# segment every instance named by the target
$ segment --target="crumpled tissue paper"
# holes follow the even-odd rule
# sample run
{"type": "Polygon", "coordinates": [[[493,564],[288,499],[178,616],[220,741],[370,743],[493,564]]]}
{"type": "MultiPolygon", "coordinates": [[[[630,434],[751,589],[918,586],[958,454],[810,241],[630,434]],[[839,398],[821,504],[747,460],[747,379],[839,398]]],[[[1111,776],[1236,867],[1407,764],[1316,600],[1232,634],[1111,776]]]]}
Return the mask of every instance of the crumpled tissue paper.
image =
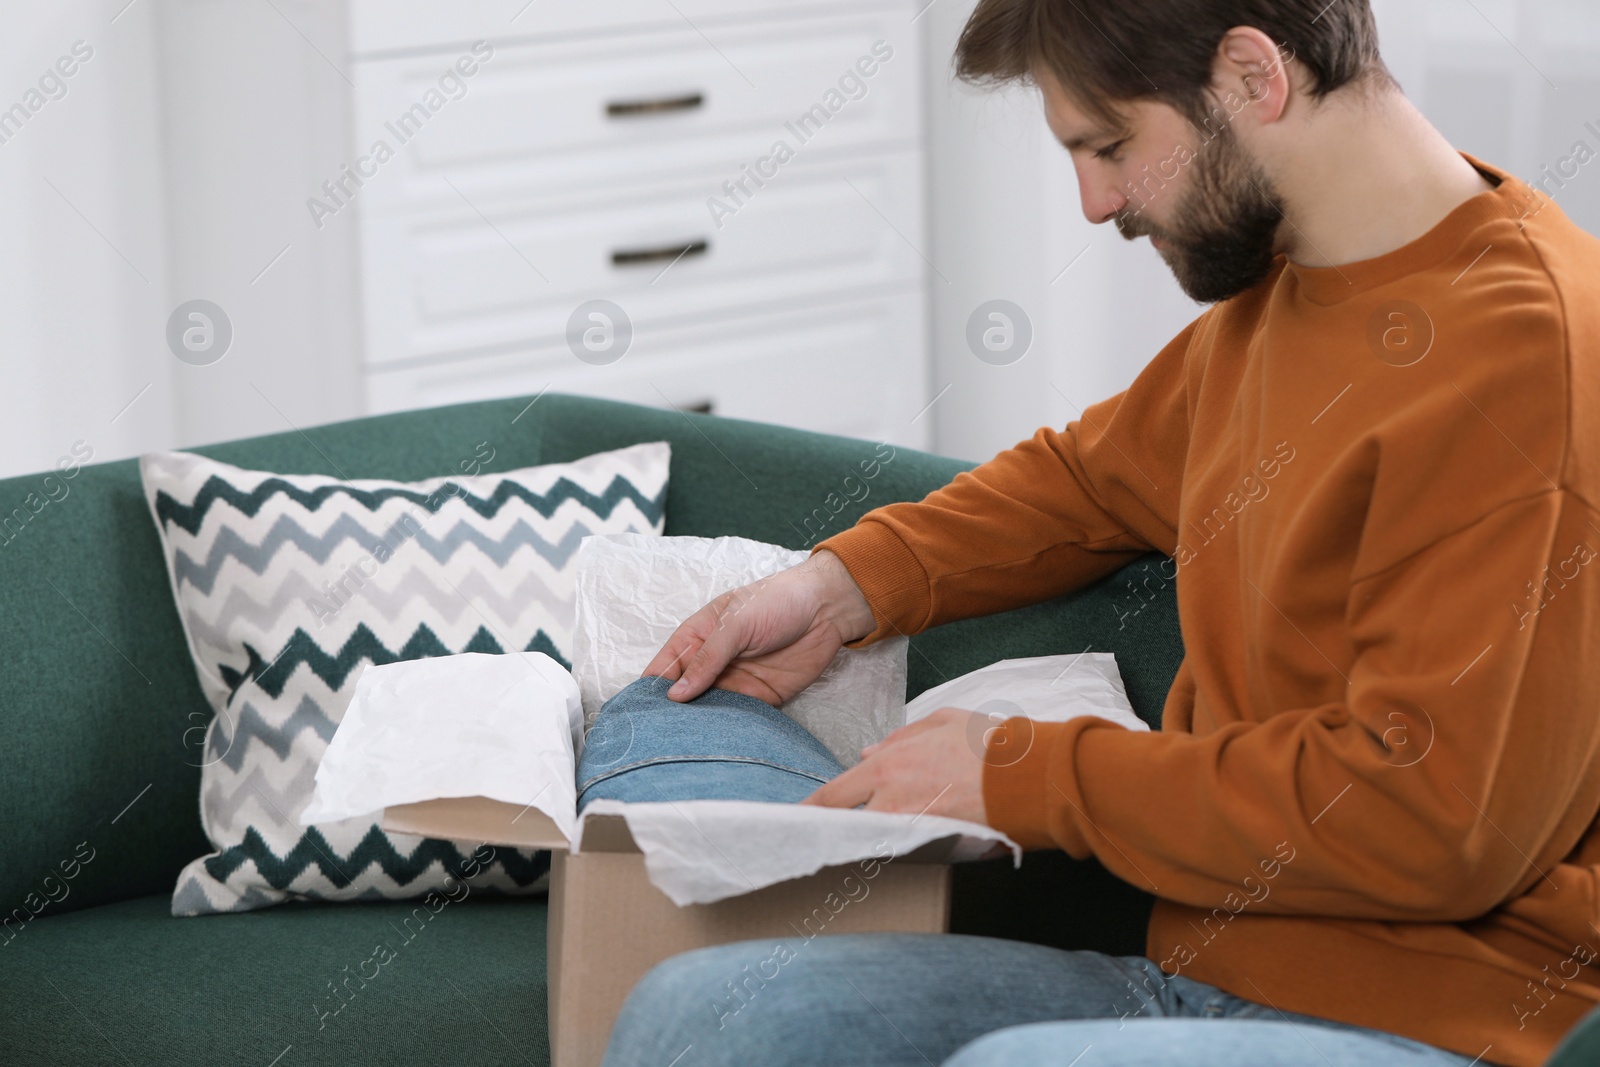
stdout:
{"type": "Polygon", "coordinates": [[[1015,864],[1021,861],[1021,848],[1000,831],[975,823],[938,816],[748,801],[712,800],[634,803],[598,798],[585,808],[585,818],[600,814],[621,815],[644,855],[649,880],[679,906],[711,903],[813,873],[827,866],[847,864],[866,859],[891,860],[935,840],[955,839],[950,863],[978,859],[999,844],[1010,847],[1015,864]]]}
{"type": "Polygon", "coordinates": [[[581,735],[582,715],[578,689],[570,674],[554,659],[540,652],[500,654],[467,653],[366,667],[316,773],[313,797],[298,819],[303,825],[381,813],[388,806],[442,798],[480,796],[541,810],[570,841],[576,831],[575,754],[581,735]]]}
{"type": "MultiPolygon", "coordinates": [[[[574,561],[577,614],[573,658],[587,725],[591,725],[604,702],[638,677],[682,621],[721,594],[804,562],[808,553],[739,537],[660,537],[625,533],[589,536],[581,542],[574,561]]],[[[865,649],[842,649],[819,679],[780,709],[814,735],[846,768],[860,762],[860,750],[904,723],[907,639],[895,636],[865,649]]]]}
{"type": "MultiPolygon", "coordinates": [[[[583,713],[578,684],[556,661],[538,652],[501,655],[465,654],[368,667],[317,771],[313,799],[299,819],[303,825],[380,813],[386,806],[449,797],[480,796],[539,809],[582,851],[574,781],[583,713]]],[[[997,829],[940,816],[743,801],[709,800],[632,804],[597,799],[584,813],[623,816],[643,854],[650,881],[678,904],[715,902],[834,865],[902,856],[931,841],[951,840],[950,861],[974,860],[1001,844],[1020,862],[1020,848],[997,829]]],[[[1148,729],[1132,714],[1111,654],[1085,654],[1001,661],[928,691],[902,710],[911,722],[947,704],[1000,716],[1023,714],[1045,721],[1096,713],[1133,729],[1148,729]]],[[[877,740],[891,730],[876,725],[867,740],[877,740]]]]}
{"type": "Polygon", "coordinates": [[[1131,708],[1113,653],[1084,653],[1001,660],[925,691],[906,705],[905,722],[915,722],[943,706],[982,712],[997,721],[1020,715],[1041,722],[1061,722],[1086,714],[1098,715],[1137,732],[1150,730],[1131,708]]]}

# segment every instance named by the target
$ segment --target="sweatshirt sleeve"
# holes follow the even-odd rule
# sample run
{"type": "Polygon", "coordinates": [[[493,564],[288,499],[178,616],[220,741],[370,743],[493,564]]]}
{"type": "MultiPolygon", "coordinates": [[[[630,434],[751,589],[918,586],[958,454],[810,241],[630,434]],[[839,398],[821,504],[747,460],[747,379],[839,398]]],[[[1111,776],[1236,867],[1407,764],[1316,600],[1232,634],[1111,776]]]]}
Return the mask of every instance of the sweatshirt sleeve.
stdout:
{"type": "Polygon", "coordinates": [[[1188,442],[1187,353],[1204,314],[1164,347],[1126,391],[1089,407],[1062,431],[1046,428],[918,501],[890,504],[869,512],[854,526],[815,545],[838,554],[867,599],[878,625],[873,632],[847,647],[860,647],[897,634],[913,634],[947,621],[988,614],[1045,600],[1085,585],[1154,550],[1174,552],[1179,491],[1188,442]]]}
{"type": "MultiPolygon", "coordinates": [[[[1272,864],[1272,894],[1251,904],[1254,911],[1400,921],[1463,921],[1529,889],[1575,847],[1594,815],[1592,764],[1600,747],[1600,716],[1593,711],[1600,673],[1591,638],[1600,610],[1600,575],[1592,574],[1600,530],[1586,505],[1560,489],[1510,502],[1390,568],[1352,583],[1346,608],[1355,656],[1344,671],[1343,697],[1314,706],[1277,710],[1225,709],[1215,718],[1236,719],[1208,734],[1132,732],[1090,715],[1051,725],[1010,718],[989,741],[1025,755],[1011,763],[986,762],[983,789],[989,821],[1026,847],[1059,847],[1078,859],[1095,856],[1115,874],[1164,898],[1207,909],[1226,905],[1272,864]]],[[[1228,696],[1196,692],[1196,705],[1228,696]]]]}

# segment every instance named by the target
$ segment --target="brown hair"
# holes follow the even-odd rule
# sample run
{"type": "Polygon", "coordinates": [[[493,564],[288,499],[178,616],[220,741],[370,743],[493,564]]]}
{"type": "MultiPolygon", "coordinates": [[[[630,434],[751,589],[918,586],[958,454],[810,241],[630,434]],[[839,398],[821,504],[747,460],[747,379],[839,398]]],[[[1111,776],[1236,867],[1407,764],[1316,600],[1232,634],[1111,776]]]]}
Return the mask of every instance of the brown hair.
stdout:
{"type": "Polygon", "coordinates": [[[1319,100],[1340,87],[1370,78],[1374,84],[1395,84],[1379,54],[1377,29],[1367,0],[980,0],[956,43],[955,66],[957,77],[974,84],[1031,83],[1031,71],[1040,65],[1051,72],[1078,106],[1103,123],[1121,125],[1118,104],[1138,100],[1160,100],[1193,120],[1207,113],[1206,95],[1217,47],[1229,29],[1243,25],[1257,28],[1277,42],[1280,55],[1296,59],[1310,75],[1309,92],[1319,100]]]}

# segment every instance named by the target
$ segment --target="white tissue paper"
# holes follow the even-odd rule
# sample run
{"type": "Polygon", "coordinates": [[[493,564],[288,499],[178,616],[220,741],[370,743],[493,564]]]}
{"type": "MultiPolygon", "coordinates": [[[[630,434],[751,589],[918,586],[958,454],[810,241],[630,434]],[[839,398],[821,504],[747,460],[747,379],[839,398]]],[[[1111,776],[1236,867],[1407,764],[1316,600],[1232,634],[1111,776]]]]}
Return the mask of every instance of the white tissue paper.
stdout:
{"type": "Polygon", "coordinates": [[[1021,715],[1042,722],[1062,722],[1087,713],[1107,718],[1131,730],[1148,732],[1149,726],[1135,714],[1128,699],[1113,653],[1085,653],[1001,660],[925,691],[905,706],[905,722],[914,722],[943,707],[955,707],[980,712],[998,720],[1021,715]]]}
{"type": "Polygon", "coordinates": [[[388,806],[442,798],[480,796],[545,812],[570,841],[576,830],[575,754],[581,734],[582,714],[578,689],[570,674],[554,659],[537,651],[501,655],[469,653],[366,667],[316,773],[313,797],[298,819],[302,826],[380,813],[388,806]]]}
{"type": "Polygon", "coordinates": [[[956,838],[950,863],[981,858],[997,844],[1008,846],[1018,864],[1022,850],[1002,832],[979,824],[937,816],[806,806],[782,803],[718,800],[626,803],[606,798],[590,802],[584,813],[621,815],[644,855],[649,880],[679,906],[711,903],[815,872],[826,866],[847,864],[866,859],[891,860],[932,841],[956,838]]]}
{"type": "MultiPolygon", "coordinates": [[[[317,771],[314,795],[299,820],[304,825],[379,813],[387,806],[449,797],[482,796],[543,811],[580,852],[582,830],[576,814],[575,765],[583,716],[578,684],[555,661],[539,652],[501,655],[465,654],[368,667],[317,771]]],[[[974,859],[1003,844],[1020,863],[1020,848],[993,828],[939,816],[740,801],[705,800],[631,804],[597,799],[584,812],[621,814],[643,854],[651,883],[680,905],[713,902],[840,864],[902,856],[931,841],[952,840],[951,862],[974,859]]],[[[1025,714],[1044,721],[1097,713],[1133,729],[1147,729],[1131,712],[1111,654],[1087,654],[1001,661],[930,690],[903,709],[911,722],[942,706],[964,707],[996,715],[1025,714]]],[[[866,739],[876,741],[891,730],[875,724],[866,739]]]]}
{"type": "MultiPolygon", "coordinates": [[[[588,536],[581,543],[574,561],[577,614],[573,658],[586,721],[590,726],[605,701],[638,678],[681,622],[719,595],[806,561],[808,553],[743,538],[658,537],[626,533],[588,536]]],[[[907,639],[895,636],[865,649],[843,649],[816,682],[780,709],[814,735],[846,768],[860,762],[859,749],[880,739],[904,722],[907,639]]]]}
{"type": "MultiPolygon", "coordinates": [[[[1002,832],[983,825],[937,816],[727,800],[628,803],[602,798],[585,807],[585,813],[621,814],[644,855],[651,882],[678,904],[710,903],[837,865],[874,857],[903,856],[930,841],[957,838],[950,862],[973,861],[1003,843],[1020,863],[1021,849],[1002,832]]],[[[1099,715],[1131,730],[1149,731],[1130,706],[1113,653],[1085,653],[1002,660],[941,684],[905,705],[905,722],[913,722],[944,706],[961,707],[1000,719],[1020,715],[1039,721],[1060,722],[1085,714],[1099,715]]]]}

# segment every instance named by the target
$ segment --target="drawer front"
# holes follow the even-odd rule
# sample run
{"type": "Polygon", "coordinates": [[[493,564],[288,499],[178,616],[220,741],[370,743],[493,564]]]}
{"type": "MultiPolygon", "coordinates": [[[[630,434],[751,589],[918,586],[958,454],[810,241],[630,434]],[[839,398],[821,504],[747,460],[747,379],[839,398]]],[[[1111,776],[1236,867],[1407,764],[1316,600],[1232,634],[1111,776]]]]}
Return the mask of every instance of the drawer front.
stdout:
{"type": "Polygon", "coordinates": [[[412,57],[358,65],[354,131],[358,153],[350,168],[368,178],[354,195],[363,213],[460,206],[462,197],[484,210],[539,192],[617,187],[713,167],[723,172],[716,183],[740,177],[740,165],[754,166],[781,141],[798,157],[817,157],[920,142],[916,40],[884,12],[869,12],[844,18],[756,23],[719,33],[715,48],[688,26],[657,34],[516,46],[497,44],[491,53],[412,57]],[[451,71],[458,57],[477,70],[468,78],[451,71]]]}
{"type": "Polygon", "coordinates": [[[714,175],[651,188],[629,198],[547,198],[520,208],[480,213],[466,205],[426,215],[362,219],[368,363],[411,365],[448,356],[555,347],[565,337],[569,316],[585,301],[607,298],[621,306],[639,331],[716,314],[780,308],[796,301],[920,286],[924,274],[920,153],[909,152],[830,164],[790,163],[732,214],[713,215],[706,201],[719,192],[714,175]]]}
{"type": "Polygon", "coordinates": [[[929,398],[924,359],[926,336],[924,300],[918,293],[888,299],[829,305],[742,321],[707,321],[677,328],[637,332],[622,359],[607,366],[586,365],[566,350],[536,350],[400,370],[375,370],[367,376],[370,414],[507,396],[534,395],[543,390],[598,396],[659,407],[708,410],[716,414],[926,448],[931,416],[921,413],[929,398]]]}
{"type": "Polygon", "coordinates": [[[350,51],[358,57],[404,50],[446,49],[481,38],[497,41],[587,35],[650,32],[696,26],[709,35],[727,24],[773,17],[773,13],[841,13],[868,8],[887,8],[902,11],[907,22],[914,11],[908,2],[873,0],[852,3],[834,0],[732,0],[532,0],[349,0],[350,51]]]}

